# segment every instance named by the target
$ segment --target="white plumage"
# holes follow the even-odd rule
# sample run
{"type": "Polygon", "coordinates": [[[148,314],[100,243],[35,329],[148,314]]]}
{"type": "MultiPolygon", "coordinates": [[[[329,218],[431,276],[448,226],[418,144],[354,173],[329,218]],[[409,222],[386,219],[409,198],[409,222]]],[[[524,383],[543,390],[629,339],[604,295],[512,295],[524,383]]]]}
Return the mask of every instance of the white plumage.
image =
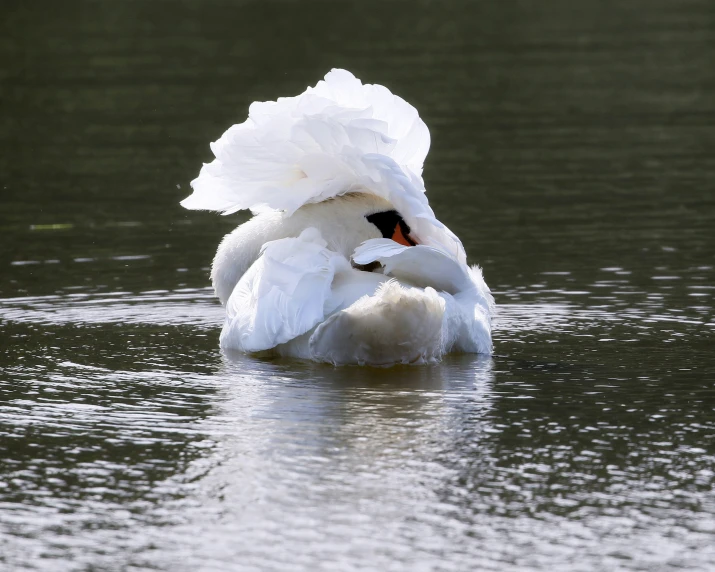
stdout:
{"type": "Polygon", "coordinates": [[[364,85],[346,70],[333,70],[317,85],[298,96],[250,105],[248,120],[232,127],[211,147],[217,159],[203,167],[198,178],[192,182],[193,194],[181,203],[185,208],[215,210],[227,214],[249,208],[256,216],[223,239],[213,263],[212,278],[217,295],[226,306],[227,316],[221,336],[221,346],[248,352],[270,351],[284,355],[337,363],[391,364],[437,361],[446,351],[491,352],[490,313],[493,300],[478,268],[468,268],[464,250],[458,238],[436,218],[427,201],[421,171],[430,143],[428,130],[413,107],[380,85],[364,85]],[[399,220],[396,243],[372,217],[378,212],[399,220]]]}

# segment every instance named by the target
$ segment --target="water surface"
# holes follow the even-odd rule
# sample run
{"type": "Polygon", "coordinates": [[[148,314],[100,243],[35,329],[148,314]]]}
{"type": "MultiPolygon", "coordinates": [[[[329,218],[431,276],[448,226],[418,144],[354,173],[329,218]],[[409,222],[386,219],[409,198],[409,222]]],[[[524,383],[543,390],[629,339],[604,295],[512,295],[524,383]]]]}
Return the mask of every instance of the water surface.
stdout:
{"type": "Polygon", "coordinates": [[[71,0],[67,2],[4,3],[0,11],[0,422],[0,564],[11,570],[712,570],[715,566],[715,357],[715,194],[714,11],[707,0],[599,2],[266,2],[135,1],[119,3],[71,0]],[[244,117],[250,102],[299,93],[335,65],[349,69],[366,81],[384,84],[416,105],[433,133],[425,173],[428,195],[438,216],[462,238],[471,261],[482,265],[497,302],[494,357],[452,356],[436,366],[372,369],[222,355],[217,346],[223,311],[208,287],[208,270],[219,239],[247,217],[183,211],[179,205],[202,162],[212,159],[207,144],[244,117]]]}

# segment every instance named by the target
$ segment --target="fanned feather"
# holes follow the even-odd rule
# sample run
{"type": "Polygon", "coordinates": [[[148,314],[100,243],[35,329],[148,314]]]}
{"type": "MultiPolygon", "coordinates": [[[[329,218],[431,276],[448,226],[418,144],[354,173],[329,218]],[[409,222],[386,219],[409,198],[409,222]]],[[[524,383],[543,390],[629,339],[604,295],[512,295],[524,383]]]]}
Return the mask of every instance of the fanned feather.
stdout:
{"type": "Polygon", "coordinates": [[[420,243],[436,247],[464,263],[466,255],[459,239],[437,220],[427,201],[421,172],[430,144],[429,131],[414,107],[382,86],[363,84],[348,71],[335,69],[314,87],[295,97],[280,98],[274,102],[255,102],[250,106],[248,120],[230,128],[211,147],[216,159],[203,167],[198,177],[192,182],[193,194],[181,202],[186,208],[222,211],[226,215],[246,208],[255,213],[280,209],[290,214],[305,204],[319,202],[350,192],[368,192],[389,200],[401,214],[420,243]]]}

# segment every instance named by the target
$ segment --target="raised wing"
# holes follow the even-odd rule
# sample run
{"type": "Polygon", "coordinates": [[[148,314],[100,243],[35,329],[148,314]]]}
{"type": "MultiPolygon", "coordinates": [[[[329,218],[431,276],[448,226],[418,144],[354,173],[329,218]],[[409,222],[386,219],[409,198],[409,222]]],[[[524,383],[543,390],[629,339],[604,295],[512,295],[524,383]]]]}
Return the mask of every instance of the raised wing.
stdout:
{"type": "Polygon", "coordinates": [[[403,246],[389,239],[380,238],[368,240],[361,244],[354,252],[352,258],[354,262],[360,265],[366,265],[376,261],[384,267],[384,274],[420,287],[431,287],[439,291],[455,294],[474,287],[467,265],[458,262],[440,250],[432,247],[423,245],[411,246],[403,246]]]}
{"type": "Polygon", "coordinates": [[[343,256],[325,248],[326,244],[316,228],[307,228],[296,238],[288,238],[266,243],[259,258],[240,279],[226,304],[227,318],[220,339],[222,347],[252,352],[273,348],[309,331],[334,309],[335,302],[331,296],[331,285],[337,272],[352,270],[349,262],[343,256]]]}

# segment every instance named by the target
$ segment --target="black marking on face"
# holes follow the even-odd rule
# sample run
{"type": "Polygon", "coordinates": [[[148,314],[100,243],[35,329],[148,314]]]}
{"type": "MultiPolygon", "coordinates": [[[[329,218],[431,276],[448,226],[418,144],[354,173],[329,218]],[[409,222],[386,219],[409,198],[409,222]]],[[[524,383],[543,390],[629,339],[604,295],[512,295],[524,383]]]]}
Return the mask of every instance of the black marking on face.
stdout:
{"type": "Polygon", "coordinates": [[[411,229],[396,210],[389,210],[366,215],[366,219],[377,227],[385,238],[395,240],[396,231],[398,230],[398,225],[403,239],[412,246],[417,245],[409,236],[411,229]]]}

